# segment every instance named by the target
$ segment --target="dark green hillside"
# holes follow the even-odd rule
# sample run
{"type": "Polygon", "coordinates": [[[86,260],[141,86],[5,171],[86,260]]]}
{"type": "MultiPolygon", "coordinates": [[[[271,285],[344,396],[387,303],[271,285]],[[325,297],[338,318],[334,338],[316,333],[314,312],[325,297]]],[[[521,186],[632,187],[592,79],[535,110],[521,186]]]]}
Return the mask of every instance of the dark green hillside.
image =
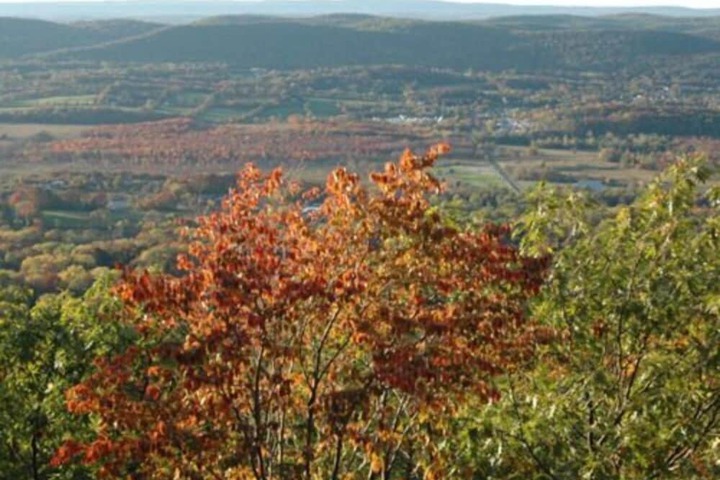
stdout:
{"type": "Polygon", "coordinates": [[[60,24],[46,21],[4,17],[0,17],[0,58],[17,58],[31,54],[41,53],[54,50],[96,45],[101,43],[135,36],[158,29],[161,25],[152,23],[124,20],[89,22],[73,24],[60,24]]]}
{"type": "Polygon", "coordinates": [[[242,25],[192,25],[167,29],[146,37],[96,48],[68,53],[68,57],[77,59],[134,62],[160,62],[209,61],[226,62],[242,67],[291,68],[308,68],[324,66],[384,64],[420,64],[459,67],[473,65],[491,69],[509,68],[519,63],[533,62],[526,51],[511,49],[524,41],[512,33],[498,29],[461,24],[432,23],[411,25],[400,30],[371,30],[322,25],[310,25],[305,22],[264,22],[242,25]]]}
{"type": "Polygon", "coordinates": [[[490,26],[498,28],[508,28],[523,31],[544,31],[567,30],[615,28],[621,26],[621,22],[617,21],[614,17],[592,17],[569,15],[523,15],[519,16],[513,16],[493,18],[476,22],[480,25],[490,26]]]}
{"type": "Polygon", "coordinates": [[[37,53],[59,48],[74,47],[93,44],[95,40],[94,36],[82,30],[68,26],[45,21],[11,18],[0,18],[0,58],[14,58],[33,53],[37,53]]]}
{"type": "Polygon", "coordinates": [[[585,19],[578,17],[517,17],[482,24],[410,21],[347,15],[301,19],[275,19],[267,17],[221,17],[190,25],[163,29],[142,37],[62,54],[60,58],[102,61],[143,62],[224,62],[243,68],[255,67],[283,69],[353,65],[388,64],[409,64],[439,67],[531,71],[561,68],[600,70],[634,68],[653,59],[679,55],[699,55],[720,51],[720,42],[711,38],[678,31],[630,28],[626,18],[585,19]]]}
{"type": "Polygon", "coordinates": [[[677,32],[716,38],[720,37],[720,17],[715,16],[705,17],[672,17],[646,14],[630,13],[597,17],[569,15],[531,15],[513,16],[494,18],[478,22],[478,24],[503,28],[510,28],[524,31],[585,30],[651,30],[667,32],[677,32]]]}
{"type": "Polygon", "coordinates": [[[114,20],[105,20],[78,22],[70,25],[93,36],[96,41],[111,41],[138,36],[163,28],[165,25],[158,23],[140,21],[128,19],[118,19],[114,20]]]}
{"type": "Polygon", "coordinates": [[[611,70],[626,69],[635,70],[645,67],[651,59],[671,59],[678,56],[689,56],[720,52],[720,42],[712,39],[674,32],[647,30],[617,30],[576,30],[543,32],[529,36],[529,40],[550,50],[564,67],[576,70],[611,70]]]}
{"type": "Polygon", "coordinates": [[[220,62],[243,68],[283,69],[390,64],[416,65],[461,69],[535,71],[562,69],[604,71],[632,70],[670,59],[682,55],[686,59],[720,51],[720,18],[671,19],[647,15],[623,15],[591,18],[564,15],[507,17],[477,23],[459,22],[433,22],[346,14],[296,19],[251,15],[214,17],[188,25],[169,27],[154,23],[120,20],[60,24],[34,20],[0,18],[0,60],[48,54],[54,59],[149,63],[156,62],[220,62]]]}

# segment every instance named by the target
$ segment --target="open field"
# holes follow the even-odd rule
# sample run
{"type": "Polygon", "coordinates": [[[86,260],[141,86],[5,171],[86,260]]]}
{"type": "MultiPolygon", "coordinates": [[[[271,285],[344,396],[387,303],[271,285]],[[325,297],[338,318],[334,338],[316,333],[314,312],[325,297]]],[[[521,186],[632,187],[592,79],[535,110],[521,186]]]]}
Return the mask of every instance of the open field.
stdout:
{"type": "Polygon", "coordinates": [[[596,152],[562,150],[552,149],[541,149],[534,155],[530,155],[527,148],[521,147],[503,147],[505,152],[499,159],[499,164],[514,178],[521,177],[531,169],[543,172],[547,175],[551,173],[576,181],[587,180],[596,180],[608,183],[628,184],[647,183],[655,177],[658,172],[641,168],[624,166],[619,163],[613,163],[601,160],[596,152]]]}
{"type": "Polygon", "coordinates": [[[89,213],[83,212],[53,211],[46,211],[42,213],[43,221],[54,228],[72,229],[75,228],[88,228],[92,225],[93,220],[89,213]]]}
{"type": "Polygon", "coordinates": [[[4,137],[12,140],[29,138],[43,132],[47,133],[58,139],[66,139],[78,137],[84,131],[88,129],[88,126],[76,125],[62,125],[40,124],[6,124],[0,123],[0,138],[4,137]]]}
{"type": "Polygon", "coordinates": [[[445,181],[450,189],[454,187],[467,187],[480,189],[501,187],[505,185],[502,179],[487,161],[480,160],[454,159],[448,159],[442,161],[433,171],[436,176],[445,181]]]}
{"type": "Polygon", "coordinates": [[[96,102],[97,97],[94,95],[82,95],[80,96],[59,96],[33,99],[22,101],[18,106],[36,107],[40,106],[41,107],[55,106],[62,107],[72,107],[92,105],[96,102]]]}

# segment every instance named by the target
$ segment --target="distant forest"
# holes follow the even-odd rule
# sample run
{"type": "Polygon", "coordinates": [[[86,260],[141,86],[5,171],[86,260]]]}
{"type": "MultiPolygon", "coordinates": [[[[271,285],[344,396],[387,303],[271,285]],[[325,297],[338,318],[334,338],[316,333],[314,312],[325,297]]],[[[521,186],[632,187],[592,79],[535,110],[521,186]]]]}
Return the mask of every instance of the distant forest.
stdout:
{"type": "Polygon", "coordinates": [[[392,64],[411,64],[431,67],[461,69],[468,68],[495,71],[510,69],[523,72],[566,70],[577,71],[639,71],[654,65],[673,64],[693,58],[716,60],[720,54],[720,19],[716,17],[684,19],[638,15],[601,17],[545,16],[508,17],[474,22],[431,22],[352,15],[334,15],[309,18],[285,18],[254,16],[227,16],[211,18],[177,26],[128,20],[101,21],[60,24],[37,20],[0,18],[0,59],[29,59],[63,61],[164,62],[222,62],[241,68],[285,69],[392,64]]]}

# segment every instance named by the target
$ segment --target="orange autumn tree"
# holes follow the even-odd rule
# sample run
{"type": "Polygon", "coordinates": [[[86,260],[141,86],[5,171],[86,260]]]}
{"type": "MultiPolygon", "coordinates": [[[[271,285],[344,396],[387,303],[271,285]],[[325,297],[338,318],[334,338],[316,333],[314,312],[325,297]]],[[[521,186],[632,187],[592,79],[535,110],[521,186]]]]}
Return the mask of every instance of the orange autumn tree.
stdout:
{"type": "Polygon", "coordinates": [[[325,190],[299,195],[297,186],[283,180],[280,169],[266,175],[253,166],[246,167],[219,212],[199,220],[188,255],[178,258],[183,277],[128,272],[118,292],[126,303],[125,320],[136,328],[138,344],[115,358],[97,360],[97,373],[67,393],[69,410],[96,418],[97,436],[89,441],[69,441],[57,453],[54,463],[76,460],[97,465],[100,472],[112,478],[165,479],[305,479],[446,477],[451,468],[442,450],[443,424],[467,398],[489,400],[496,395],[490,379],[532,351],[536,330],[524,317],[525,303],[541,287],[546,261],[521,257],[507,237],[507,227],[491,226],[478,230],[451,228],[429,201],[441,184],[427,171],[449,147],[440,144],[421,156],[406,150],[399,162],[372,176],[373,189],[363,188],[357,176],[340,167],[329,176],[325,190]]]}

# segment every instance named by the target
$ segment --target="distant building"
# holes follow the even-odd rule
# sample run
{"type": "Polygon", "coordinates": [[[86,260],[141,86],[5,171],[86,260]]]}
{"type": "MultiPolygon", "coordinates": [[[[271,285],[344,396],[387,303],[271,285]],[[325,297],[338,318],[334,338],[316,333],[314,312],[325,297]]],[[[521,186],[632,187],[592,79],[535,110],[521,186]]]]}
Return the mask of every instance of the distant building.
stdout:
{"type": "Polygon", "coordinates": [[[441,124],[444,120],[444,116],[430,117],[408,117],[404,115],[400,115],[398,116],[384,120],[392,124],[420,125],[424,125],[441,124]]]}
{"type": "Polygon", "coordinates": [[[121,211],[130,209],[131,204],[129,196],[120,194],[115,194],[108,197],[106,208],[111,211],[121,211]]]}

